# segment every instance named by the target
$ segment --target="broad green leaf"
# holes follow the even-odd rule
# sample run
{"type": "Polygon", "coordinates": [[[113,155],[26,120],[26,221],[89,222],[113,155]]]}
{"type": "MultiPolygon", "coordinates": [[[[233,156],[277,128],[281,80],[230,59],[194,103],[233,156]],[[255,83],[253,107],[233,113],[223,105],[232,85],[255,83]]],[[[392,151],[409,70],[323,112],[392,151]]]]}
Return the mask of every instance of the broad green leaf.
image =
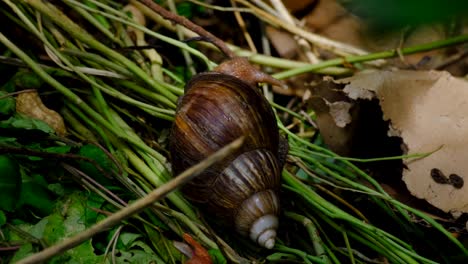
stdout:
{"type": "Polygon", "coordinates": [[[17,162],[12,158],[6,155],[0,155],[0,209],[7,211],[13,211],[16,207],[20,193],[21,185],[21,179],[20,168],[17,162]]]}
{"type": "Polygon", "coordinates": [[[0,212],[0,227],[4,225],[5,224],[7,219],[5,214],[1,209],[0,212]]]}
{"type": "Polygon", "coordinates": [[[58,196],[64,196],[66,193],[66,191],[64,187],[61,183],[52,183],[47,186],[47,189],[53,193],[58,196]]]}
{"type": "MultiPolygon", "coordinates": [[[[111,171],[115,169],[114,165],[113,163],[102,149],[94,145],[88,144],[90,145],[85,145],[81,147],[78,153],[80,155],[91,159],[97,163],[101,168],[105,172],[109,173],[111,171]]],[[[112,181],[108,178],[104,176],[102,172],[92,163],[87,161],[79,161],[79,166],[81,170],[91,177],[95,179],[101,183],[106,185],[110,184],[114,185],[112,181]]]]}
{"type": "Polygon", "coordinates": [[[183,256],[181,252],[173,246],[173,242],[169,240],[159,232],[151,227],[145,224],[144,226],[146,231],[148,235],[151,239],[151,242],[156,251],[157,254],[162,257],[163,260],[167,262],[171,260],[172,259],[181,260],[183,256]]]}
{"type": "Polygon", "coordinates": [[[208,252],[214,264],[226,264],[227,262],[227,261],[223,255],[220,250],[216,249],[209,249],[208,252]]]}
{"type": "MultiPolygon", "coordinates": [[[[99,23],[107,29],[109,30],[112,27],[109,22],[104,16],[97,13],[91,12],[91,13],[99,23]]],[[[97,5],[90,1],[86,0],[82,2],[87,6],[93,9],[97,10],[99,9],[97,6],[97,5]]]]}
{"type": "MultiPolygon", "coordinates": [[[[21,224],[15,224],[16,228],[20,229],[32,236],[38,239],[42,238],[46,227],[49,223],[48,217],[44,217],[46,218],[41,219],[37,224],[33,225],[23,223],[21,224]]],[[[33,248],[32,243],[27,243],[20,248],[15,254],[10,262],[10,263],[14,263],[21,259],[22,259],[36,252],[40,248],[33,248]]],[[[10,237],[10,241],[20,241],[24,239],[24,238],[20,236],[15,232],[9,232],[11,233],[10,237]]]]}
{"type": "Polygon", "coordinates": [[[43,239],[46,244],[51,245],[56,243],[64,239],[68,231],[65,225],[65,220],[64,216],[67,217],[68,209],[63,209],[65,210],[60,213],[64,213],[65,214],[54,213],[46,217],[47,221],[46,225],[44,226],[43,233],[41,239],[43,239]]]}
{"type": "Polygon", "coordinates": [[[36,251],[33,249],[33,245],[31,243],[27,243],[27,244],[22,245],[19,250],[18,250],[10,261],[10,263],[15,263],[24,258],[28,256],[33,254],[36,251]]]}
{"type": "Polygon", "coordinates": [[[54,205],[54,200],[50,194],[47,188],[47,183],[44,178],[40,175],[35,174],[31,177],[24,175],[23,176],[22,188],[19,201],[19,205],[28,205],[37,210],[40,215],[48,215],[52,212],[54,205]]]}
{"type": "MultiPolygon", "coordinates": [[[[43,240],[48,246],[56,243],[66,238],[74,235],[86,229],[83,217],[87,204],[87,197],[81,193],[73,193],[61,201],[57,207],[60,210],[50,215],[45,217],[34,226],[29,226],[22,225],[22,229],[37,238],[43,240]]],[[[61,255],[53,258],[47,263],[82,263],[86,264],[103,263],[103,256],[97,256],[94,252],[92,245],[91,240],[87,241],[74,248],[67,251],[61,255]]],[[[14,259],[17,260],[29,255],[32,251],[31,247],[24,246],[25,248],[17,252],[14,259]]]]}
{"type": "Polygon", "coordinates": [[[17,140],[15,137],[8,137],[0,136],[0,143],[6,144],[9,145],[18,145],[17,140]]]}
{"type": "Polygon", "coordinates": [[[140,234],[124,232],[119,237],[120,242],[123,244],[125,250],[126,249],[130,249],[134,242],[138,239],[142,237],[142,235],[140,234]]]}
{"type": "MultiPolygon", "coordinates": [[[[7,116],[12,114],[15,110],[15,101],[13,97],[9,96],[10,97],[7,97],[0,99],[0,117],[3,116],[7,116]]],[[[6,94],[5,92],[1,91],[0,92],[0,97],[6,94]]]]}
{"type": "Polygon", "coordinates": [[[150,246],[142,241],[134,241],[136,242],[132,243],[132,249],[140,248],[147,253],[154,254],[156,253],[150,248],[150,246]]]}
{"type": "MultiPolygon", "coordinates": [[[[84,218],[85,211],[89,209],[87,208],[88,196],[77,192],[70,195],[62,204],[60,214],[56,213],[55,215],[65,215],[62,222],[57,224],[62,225],[58,229],[64,233],[60,236],[56,236],[53,234],[54,228],[48,229],[44,232],[44,240],[57,242],[64,239],[65,237],[69,237],[81,232],[86,229],[84,218]]],[[[67,263],[81,263],[85,264],[102,263],[103,257],[95,255],[91,240],[87,240],[87,241],[74,248],[67,251],[64,257],[68,257],[67,263]]],[[[55,262],[51,261],[50,263],[63,263],[61,258],[55,262]]]]}
{"type": "Polygon", "coordinates": [[[166,263],[146,244],[141,241],[136,241],[133,245],[132,249],[123,251],[121,250],[118,251],[118,256],[116,259],[116,263],[166,263]]]}
{"type": "Polygon", "coordinates": [[[0,121],[0,128],[14,128],[18,129],[35,130],[39,130],[48,134],[52,134],[55,132],[54,131],[49,125],[44,122],[40,120],[27,117],[19,114],[14,115],[8,119],[3,121],[0,121]]]}
{"type": "MultiPolygon", "coordinates": [[[[118,251],[115,259],[117,264],[124,263],[160,263],[162,262],[157,262],[154,260],[158,257],[156,255],[147,253],[141,250],[132,250],[130,251],[118,251]]],[[[107,262],[111,264],[111,261],[107,262]]]]}
{"type": "Polygon", "coordinates": [[[88,197],[87,202],[86,208],[84,216],[85,222],[86,227],[90,227],[98,221],[98,218],[101,214],[96,211],[97,210],[92,210],[93,208],[100,209],[103,205],[105,201],[102,197],[97,194],[93,193],[90,193],[88,197]]]}
{"type": "Polygon", "coordinates": [[[45,148],[44,151],[53,153],[57,153],[62,154],[69,153],[71,149],[71,146],[67,145],[62,145],[64,146],[56,146],[45,148]]]}
{"type": "MultiPolygon", "coordinates": [[[[53,153],[62,154],[69,153],[72,147],[67,145],[60,146],[56,146],[45,148],[41,147],[41,144],[37,143],[33,143],[33,144],[28,145],[28,148],[35,149],[46,152],[53,153]]],[[[46,158],[44,158],[37,156],[29,156],[28,159],[34,161],[44,160],[46,158]]]]}
{"type": "Polygon", "coordinates": [[[195,5],[189,2],[182,2],[178,4],[176,8],[177,9],[177,13],[182,16],[189,18],[193,16],[194,6],[195,5]]]}
{"type": "Polygon", "coordinates": [[[15,86],[18,87],[22,89],[36,89],[40,88],[44,81],[38,75],[33,72],[29,71],[20,71],[13,77],[15,80],[15,86]]]}
{"type": "Polygon", "coordinates": [[[92,240],[88,240],[73,249],[67,251],[65,255],[52,258],[48,263],[55,263],[60,264],[64,263],[69,264],[88,264],[103,263],[104,256],[97,256],[94,252],[91,241],[92,240]]]}

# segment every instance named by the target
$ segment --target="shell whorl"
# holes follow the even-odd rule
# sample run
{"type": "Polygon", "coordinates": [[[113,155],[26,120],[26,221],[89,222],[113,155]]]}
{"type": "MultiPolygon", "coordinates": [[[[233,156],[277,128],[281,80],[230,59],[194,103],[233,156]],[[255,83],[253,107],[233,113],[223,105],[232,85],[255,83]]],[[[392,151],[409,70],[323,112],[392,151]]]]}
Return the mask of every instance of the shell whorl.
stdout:
{"type": "Polygon", "coordinates": [[[249,233],[251,239],[256,242],[263,247],[270,249],[274,247],[276,236],[276,231],[278,227],[278,217],[275,215],[269,214],[261,217],[256,220],[252,225],[250,229],[250,235],[249,233]]]}
{"type": "Polygon", "coordinates": [[[255,242],[264,247],[270,249],[274,246],[276,235],[276,230],[278,226],[279,200],[276,194],[273,190],[265,190],[254,194],[247,199],[240,205],[235,218],[235,224],[236,228],[239,233],[250,237],[255,242]]]}

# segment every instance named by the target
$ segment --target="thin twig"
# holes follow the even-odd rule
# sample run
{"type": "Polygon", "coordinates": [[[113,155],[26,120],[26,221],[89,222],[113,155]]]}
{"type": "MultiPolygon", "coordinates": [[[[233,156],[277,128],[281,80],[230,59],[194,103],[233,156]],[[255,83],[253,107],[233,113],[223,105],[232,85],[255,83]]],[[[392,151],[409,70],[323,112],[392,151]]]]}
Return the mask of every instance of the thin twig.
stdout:
{"type": "MultiPolygon", "coordinates": [[[[234,11],[234,15],[236,19],[238,24],[241,29],[245,39],[251,51],[255,53],[258,53],[253,40],[249,32],[248,32],[246,24],[240,12],[234,11]]],[[[233,0],[231,0],[231,4],[235,7],[236,7],[236,2],[233,0]]]]}
{"type": "Polygon", "coordinates": [[[146,196],[138,200],[126,207],[118,211],[107,218],[97,223],[88,229],[72,237],[66,239],[59,243],[27,257],[17,262],[17,264],[26,264],[39,263],[44,261],[67,250],[79,245],[88,239],[101,232],[113,227],[129,217],[142,211],[147,207],[151,205],[158,200],[164,197],[169,193],[191,180],[213,164],[220,161],[242,146],[245,137],[241,137],[232,142],[198,164],[186,170],[178,176],[174,178],[170,181],[151,192],[146,196]]]}
{"type": "MultiPolygon", "coordinates": [[[[304,53],[305,57],[306,56],[310,63],[316,63],[320,62],[320,59],[312,52],[311,51],[311,47],[309,43],[303,38],[297,35],[294,38],[298,45],[304,53]]],[[[296,24],[294,20],[282,1],[280,0],[270,0],[270,1],[275,8],[279,15],[285,22],[290,24],[296,26],[296,24]]]]}
{"type": "Polygon", "coordinates": [[[187,0],[190,2],[195,4],[206,8],[215,10],[223,12],[234,12],[253,13],[251,12],[253,11],[248,8],[230,7],[228,7],[213,5],[197,0],[187,0]]]}
{"type": "Polygon", "coordinates": [[[62,162],[61,165],[62,167],[80,180],[83,180],[80,178],[83,178],[88,181],[96,187],[96,188],[105,193],[116,201],[120,203],[120,205],[125,206],[128,204],[124,201],[118,196],[102,185],[97,181],[92,178],[85,173],[74,167],[68,164],[62,162]]]}
{"type": "Polygon", "coordinates": [[[174,14],[155,3],[151,0],[139,0],[144,4],[157,13],[163,17],[187,28],[196,33],[202,37],[207,41],[213,44],[219,48],[228,58],[233,58],[237,56],[230,50],[226,44],[226,43],[201,27],[195,24],[189,20],[184,17],[174,14]]]}
{"type": "Polygon", "coordinates": [[[26,90],[15,91],[17,92],[12,92],[5,94],[1,96],[0,95],[0,100],[4,99],[5,98],[17,95],[23,93],[35,92],[38,90],[34,89],[24,89],[26,90]]]}

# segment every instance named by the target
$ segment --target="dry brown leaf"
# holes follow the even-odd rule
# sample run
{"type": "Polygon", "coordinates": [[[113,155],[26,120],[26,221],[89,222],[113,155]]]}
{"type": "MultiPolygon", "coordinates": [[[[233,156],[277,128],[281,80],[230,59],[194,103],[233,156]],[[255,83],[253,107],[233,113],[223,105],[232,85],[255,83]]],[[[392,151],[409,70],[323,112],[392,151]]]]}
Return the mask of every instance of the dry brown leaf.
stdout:
{"type": "Polygon", "coordinates": [[[183,236],[184,240],[191,246],[193,251],[192,252],[193,254],[191,258],[186,262],[184,263],[189,264],[212,264],[212,261],[210,256],[207,250],[196,241],[188,234],[184,232],[183,236]]]}
{"type": "Polygon", "coordinates": [[[427,153],[442,148],[426,158],[404,160],[407,167],[403,172],[403,179],[411,193],[419,198],[425,199],[433,205],[456,216],[468,211],[468,186],[464,184],[464,179],[468,173],[468,163],[466,157],[468,150],[468,121],[466,117],[468,110],[468,81],[456,78],[446,72],[430,71],[400,71],[381,71],[362,73],[358,74],[353,77],[336,81],[347,84],[343,91],[353,99],[362,98],[369,99],[369,94],[376,97],[384,114],[384,119],[391,121],[390,134],[398,133],[406,146],[407,154],[427,153]]]}
{"type": "Polygon", "coordinates": [[[60,114],[55,111],[48,108],[44,105],[37,92],[38,91],[27,91],[19,94],[16,98],[16,111],[29,117],[41,120],[48,124],[57,134],[61,136],[65,136],[66,132],[65,125],[63,119],[60,114]]]}
{"type": "MultiPolygon", "coordinates": [[[[446,38],[446,33],[442,24],[426,25],[416,27],[406,31],[381,32],[370,32],[366,23],[358,17],[353,15],[335,0],[329,0],[325,1],[319,1],[315,8],[304,18],[306,27],[310,30],[331,39],[352,45],[370,51],[381,51],[414,46],[444,39],[446,38]]],[[[392,61],[402,67],[414,66],[420,69],[429,69],[441,62],[445,55],[441,50],[437,50],[404,56],[402,61],[398,58],[392,61]],[[425,60],[424,57],[429,57],[429,60],[425,60]]]]}
{"type": "Polygon", "coordinates": [[[328,0],[326,1],[319,1],[317,5],[312,12],[311,12],[304,18],[306,27],[315,32],[332,39],[359,47],[364,47],[362,32],[363,24],[357,17],[350,15],[348,11],[341,6],[336,0],[328,0]]]}
{"type": "Polygon", "coordinates": [[[316,121],[324,141],[329,148],[341,155],[350,155],[350,148],[353,138],[355,125],[356,123],[352,121],[357,112],[357,109],[354,103],[350,101],[342,91],[340,86],[335,84],[332,82],[324,82],[311,88],[312,93],[311,97],[308,101],[318,117],[316,121]]]}
{"type": "Polygon", "coordinates": [[[289,33],[273,27],[269,26],[266,29],[266,33],[273,46],[280,56],[280,57],[290,59],[296,56],[299,48],[296,41],[293,36],[289,33]]]}
{"type": "Polygon", "coordinates": [[[310,6],[314,5],[317,0],[286,0],[288,1],[283,1],[286,7],[291,13],[300,12],[306,9],[310,6]]]}

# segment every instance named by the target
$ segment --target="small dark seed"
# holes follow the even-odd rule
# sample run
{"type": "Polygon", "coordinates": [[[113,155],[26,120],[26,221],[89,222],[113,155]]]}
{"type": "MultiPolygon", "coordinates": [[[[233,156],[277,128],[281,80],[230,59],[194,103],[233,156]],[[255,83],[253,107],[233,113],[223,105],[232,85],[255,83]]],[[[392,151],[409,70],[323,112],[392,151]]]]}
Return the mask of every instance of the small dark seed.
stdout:
{"type": "Polygon", "coordinates": [[[452,185],[454,187],[458,189],[462,188],[464,184],[464,182],[463,178],[456,174],[450,174],[449,177],[449,181],[452,185]]]}
{"type": "Polygon", "coordinates": [[[443,184],[447,184],[449,181],[446,176],[442,173],[442,171],[436,168],[432,168],[430,174],[432,178],[436,183],[443,184]]]}

